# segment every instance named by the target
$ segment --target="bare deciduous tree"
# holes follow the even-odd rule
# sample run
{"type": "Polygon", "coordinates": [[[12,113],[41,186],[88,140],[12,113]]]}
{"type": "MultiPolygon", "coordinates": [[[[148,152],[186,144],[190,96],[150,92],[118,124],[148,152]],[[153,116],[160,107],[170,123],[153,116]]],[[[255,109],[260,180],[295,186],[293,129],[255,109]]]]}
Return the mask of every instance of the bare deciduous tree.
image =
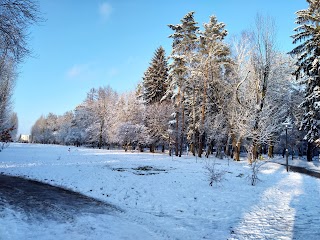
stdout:
{"type": "Polygon", "coordinates": [[[31,53],[27,46],[28,27],[33,24],[41,20],[40,17],[38,2],[33,0],[0,0],[0,56],[8,56],[14,59],[19,62],[27,55],[31,53]]]}

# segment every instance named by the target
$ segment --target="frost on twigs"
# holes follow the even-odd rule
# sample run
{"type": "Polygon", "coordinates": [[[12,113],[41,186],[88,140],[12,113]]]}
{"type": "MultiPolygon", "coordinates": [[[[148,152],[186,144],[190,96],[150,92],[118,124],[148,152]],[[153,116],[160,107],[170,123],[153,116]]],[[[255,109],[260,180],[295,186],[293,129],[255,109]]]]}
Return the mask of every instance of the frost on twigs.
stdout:
{"type": "Polygon", "coordinates": [[[218,168],[216,163],[215,161],[211,162],[206,161],[204,168],[206,170],[206,174],[208,177],[210,187],[211,185],[212,187],[214,183],[217,187],[217,184],[222,182],[224,180],[224,176],[226,172],[227,171],[222,170],[218,168]]]}
{"type": "Polygon", "coordinates": [[[256,159],[257,160],[252,161],[252,163],[250,165],[251,171],[248,176],[247,178],[248,178],[252,186],[255,186],[258,181],[262,181],[259,178],[259,174],[261,166],[265,164],[267,162],[263,162],[256,159]]]}
{"type": "Polygon", "coordinates": [[[9,142],[0,142],[0,153],[2,151],[9,146],[9,142]]]}
{"type": "Polygon", "coordinates": [[[12,139],[11,132],[15,130],[14,126],[13,128],[12,126],[11,128],[5,129],[2,131],[0,131],[0,152],[5,149],[5,148],[9,146],[10,142],[12,142],[12,139]]]}

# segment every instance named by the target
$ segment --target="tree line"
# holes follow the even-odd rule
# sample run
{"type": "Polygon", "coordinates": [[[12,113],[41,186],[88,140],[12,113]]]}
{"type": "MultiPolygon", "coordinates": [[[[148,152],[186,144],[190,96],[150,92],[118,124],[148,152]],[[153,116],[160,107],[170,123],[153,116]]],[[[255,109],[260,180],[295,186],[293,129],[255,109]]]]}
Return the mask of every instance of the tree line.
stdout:
{"type": "Polygon", "coordinates": [[[246,151],[250,161],[254,161],[261,154],[265,153],[272,158],[274,153],[283,151],[285,127],[289,125],[289,143],[291,150],[301,155],[307,152],[308,160],[312,160],[312,152],[319,143],[319,108],[320,104],[319,59],[319,0],[307,0],[310,8],[297,12],[297,22],[299,26],[293,36],[294,43],[300,43],[289,54],[278,51],[276,47],[275,25],[272,19],[257,15],[254,28],[244,32],[227,43],[225,39],[228,34],[224,23],[218,21],[216,16],[211,16],[201,29],[195,19],[194,12],[187,13],[178,24],[168,25],[171,30],[172,47],[170,55],[166,56],[165,50],[160,46],[155,52],[141,82],[132,93],[119,94],[109,86],[90,90],[85,100],[73,110],[60,116],[51,113],[38,119],[32,128],[33,141],[43,143],[89,145],[100,148],[105,147],[121,146],[126,150],[130,148],[139,148],[142,152],[145,147],[149,147],[152,152],[158,148],[180,157],[185,149],[200,157],[211,154],[214,150],[218,156],[225,154],[239,160],[241,151],[246,151]]]}

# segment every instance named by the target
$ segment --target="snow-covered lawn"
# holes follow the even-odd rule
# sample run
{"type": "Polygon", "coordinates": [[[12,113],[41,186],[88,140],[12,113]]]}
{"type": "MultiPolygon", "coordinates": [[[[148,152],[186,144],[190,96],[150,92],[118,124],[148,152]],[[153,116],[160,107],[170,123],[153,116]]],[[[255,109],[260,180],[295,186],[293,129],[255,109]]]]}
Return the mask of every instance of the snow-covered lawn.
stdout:
{"type": "Polygon", "coordinates": [[[287,173],[284,166],[273,163],[267,163],[261,166],[259,181],[256,186],[251,186],[247,176],[251,173],[250,167],[245,160],[237,162],[212,158],[202,159],[186,156],[179,158],[161,154],[139,153],[92,149],[48,145],[12,144],[0,154],[0,173],[22,176],[70,189],[115,205],[125,211],[116,215],[80,216],[71,224],[50,222],[38,224],[26,222],[21,214],[8,209],[0,213],[0,239],[61,239],[315,239],[320,236],[320,179],[318,179],[292,172],[287,173]],[[212,166],[213,162],[217,172],[225,171],[223,180],[217,184],[209,185],[208,171],[204,169],[206,165],[212,166]],[[86,226],[96,222],[94,230],[86,226]]]}

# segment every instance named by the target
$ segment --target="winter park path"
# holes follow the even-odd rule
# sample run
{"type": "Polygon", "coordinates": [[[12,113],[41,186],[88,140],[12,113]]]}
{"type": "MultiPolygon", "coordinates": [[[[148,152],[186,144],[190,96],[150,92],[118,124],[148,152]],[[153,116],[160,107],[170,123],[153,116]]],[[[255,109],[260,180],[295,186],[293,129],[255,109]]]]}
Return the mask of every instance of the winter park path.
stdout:
{"type": "Polygon", "coordinates": [[[113,206],[74,192],[35,181],[29,180],[23,178],[4,175],[0,175],[0,212],[7,205],[15,209],[24,213],[29,218],[34,218],[39,220],[44,219],[49,219],[62,222],[72,221],[75,215],[88,213],[97,214],[107,214],[118,209],[113,206]]]}
{"type": "Polygon", "coordinates": [[[47,184],[18,177],[9,176],[0,174],[0,240],[12,239],[98,239],[104,236],[107,239],[127,239],[131,236],[135,237],[134,231],[142,232],[142,236],[150,237],[149,233],[142,227],[130,222],[125,219],[125,213],[120,209],[110,204],[61,188],[52,186],[47,184]],[[123,232],[123,227],[127,227],[129,230],[123,232]]]}
{"type": "MultiPolygon", "coordinates": [[[[289,165],[289,170],[294,172],[298,172],[299,173],[308,175],[313,177],[320,178],[320,172],[312,170],[307,169],[303,167],[289,165]]],[[[284,166],[286,165],[284,164],[280,164],[284,166]]]]}
{"type": "MultiPolygon", "coordinates": [[[[290,171],[317,178],[320,178],[320,172],[310,170],[303,167],[293,166],[289,165],[289,169],[288,177],[279,182],[277,188],[271,188],[265,191],[263,196],[258,204],[252,207],[250,211],[246,213],[244,217],[238,225],[231,232],[232,237],[228,240],[235,239],[319,239],[320,235],[319,220],[320,222],[320,209],[311,209],[311,208],[307,199],[303,199],[304,193],[301,192],[301,185],[307,184],[302,181],[300,186],[296,186],[292,185],[290,171]],[[305,206],[299,208],[299,202],[305,201],[305,206]],[[294,197],[289,193],[294,191],[294,197]]],[[[315,190],[319,186],[309,186],[309,189],[315,190]]],[[[318,201],[319,196],[315,196],[311,201],[318,201]]],[[[311,205],[320,207],[320,203],[310,204],[311,205]]],[[[285,166],[285,165],[286,164],[279,164],[285,166]]]]}

